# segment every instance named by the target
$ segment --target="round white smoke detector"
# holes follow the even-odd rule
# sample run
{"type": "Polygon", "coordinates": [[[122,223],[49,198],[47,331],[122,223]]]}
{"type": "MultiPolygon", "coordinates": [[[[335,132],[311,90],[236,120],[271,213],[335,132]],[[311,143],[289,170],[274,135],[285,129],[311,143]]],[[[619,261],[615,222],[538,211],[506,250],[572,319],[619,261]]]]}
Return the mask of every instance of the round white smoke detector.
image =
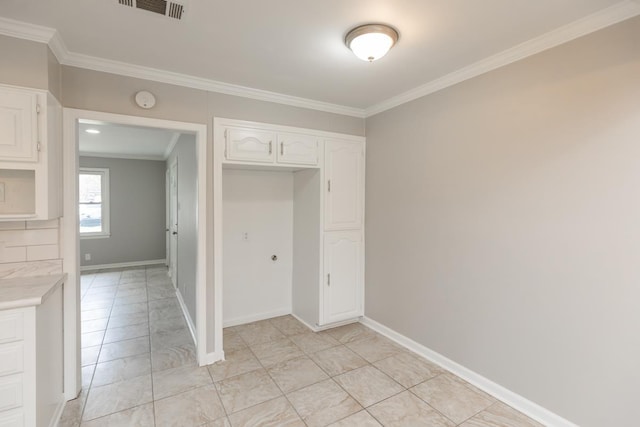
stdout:
{"type": "Polygon", "coordinates": [[[154,107],[156,102],[155,96],[151,93],[147,91],[138,91],[135,96],[135,101],[138,106],[145,109],[150,109],[154,107]]]}

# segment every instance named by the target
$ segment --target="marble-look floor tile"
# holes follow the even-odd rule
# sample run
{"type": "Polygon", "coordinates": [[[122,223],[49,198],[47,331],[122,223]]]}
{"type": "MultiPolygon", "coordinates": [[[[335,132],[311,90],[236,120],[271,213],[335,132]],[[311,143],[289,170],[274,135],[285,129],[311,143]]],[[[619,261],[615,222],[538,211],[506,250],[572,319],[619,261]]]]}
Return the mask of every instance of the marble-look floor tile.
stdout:
{"type": "Polygon", "coordinates": [[[382,426],[373,416],[364,410],[341,420],[335,423],[329,425],[328,427],[380,427],[382,426]]]}
{"type": "Polygon", "coordinates": [[[65,407],[61,415],[60,420],[58,427],[75,427],[79,426],[81,421],[82,413],[86,399],[77,398],[66,402],[65,407]]]}
{"type": "Polygon", "coordinates": [[[338,376],[334,378],[341,386],[365,408],[401,392],[405,390],[403,387],[394,381],[388,376],[372,366],[365,366],[338,376]]]}
{"type": "Polygon", "coordinates": [[[466,386],[461,380],[458,380],[450,374],[443,374],[424,382],[412,388],[411,391],[438,411],[457,424],[461,423],[471,417],[492,405],[494,401],[492,398],[484,393],[466,386]]]}
{"type": "Polygon", "coordinates": [[[227,417],[225,417],[208,423],[203,425],[203,427],[231,427],[231,423],[229,421],[227,417]]]}
{"type": "Polygon", "coordinates": [[[86,421],[82,423],[82,427],[127,427],[131,426],[142,427],[154,427],[153,403],[149,403],[129,409],[86,422],[86,421]]]}
{"type": "Polygon", "coordinates": [[[109,343],[127,340],[142,337],[149,335],[149,327],[147,323],[140,323],[140,324],[121,327],[119,328],[109,328],[105,334],[103,343],[109,343]]]}
{"type": "Polygon", "coordinates": [[[282,394],[265,370],[261,369],[233,377],[216,383],[222,402],[228,415],[279,396],[282,394]]]}
{"type": "Polygon", "coordinates": [[[167,369],[192,366],[193,367],[197,366],[197,359],[195,346],[192,344],[184,344],[174,347],[168,347],[160,349],[151,353],[152,363],[152,368],[154,372],[161,371],[167,369]]]}
{"type": "Polygon", "coordinates": [[[142,303],[137,303],[117,305],[113,307],[111,315],[118,316],[126,314],[141,313],[147,313],[148,311],[147,302],[140,302],[142,303]]]}
{"type": "Polygon", "coordinates": [[[108,319],[99,319],[82,321],[81,326],[81,330],[82,334],[92,332],[102,331],[106,330],[107,326],[108,319]]]}
{"type": "Polygon", "coordinates": [[[219,381],[238,375],[244,374],[262,368],[262,366],[258,360],[248,348],[225,354],[225,361],[221,361],[208,366],[209,371],[214,381],[219,381]]]}
{"type": "Polygon", "coordinates": [[[176,293],[175,289],[168,288],[150,288],[148,292],[148,297],[149,301],[160,300],[162,299],[173,298],[175,297],[176,293]]]}
{"type": "Polygon", "coordinates": [[[84,297],[86,298],[81,302],[81,311],[90,311],[98,309],[108,309],[112,307],[114,300],[113,298],[88,298],[84,297]]]}
{"type": "Polygon", "coordinates": [[[143,312],[141,313],[137,313],[118,315],[114,315],[109,318],[108,329],[135,325],[140,324],[148,324],[149,317],[147,312],[143,312]]]}
{"type": "Polygon", "coordinates": [[[118,359],[102,363],[96,365],[95,373],[93,379],[93,386],[98,386],[105,385],[149,374],[151,371],[150,357],[148,353],[146,354],[118,359]]]}
{"type": "Polygon", "coordinates": [[[409,388],[445,372],[443,369],[434,364],[416,356],[406,353],[402,353],[379,361],[374,363],[377,368],[391,377],[406,388],[409,388]]]}
{"type": "Polygon", "coordinates": [[[149,310],[153,311],[164,310],[169,308],[171,309],[175,309],[181,312],[181,308],[177,298],[173,297],[174,298],[170,298],[158,300],[154,300],[149,302],[149,310]]]}
{"type": "Polygon", "coordinates": [[[418,427],[453,427],[456,425],[439,413],[427,404],[408,391],[402,393],[392,397],[368,408],[369,412],[386,427],[403,427],[407,426],[418,427]]]}
{"type": "Polygon", "coordinates": [[[223,340],[223,347],[225,352],[231,352],[247,348],[246,344],[237,333],[229,332],[225,330],[223,340]]]}
{"type": "Polygon", "coordinates": [[[246,343],[250,346],[284,338],[286,336],[268,321],[263,321],[254,323],[242,325],[234,329],[246,343]]]}
{"type": "Polygon", "coordinates": [[[206,423],[226,416],[225,412],[214,385],[210,385],[204,387],[195,389],[159,400],[155,400],[155,415],[156,427],[192,427],[200,426],[206,423]]]}
{"type": "Polygon", "coordinates": [[[265,402],[233,414],[229,417],[231,422],[234,427],[305,427],[304,423],[297,414],[286,398],[281,397],[265,402]]]}
{"type": "Polygon", "coordinates": [[[84,321],[99,319],[108,319],[110,315],[111,311],[111,309],[97,309],[93,310],[83,311],[81,313],[81,320],[84,321]]]}
{"type": "Polygon", "coordinates": [[[115,342],[117,343],[103,344],[98,361],[101,363],[121,358],[138,355],[150,352],[149,339],[147,336],[130,340],[115,342]]]}
{"type": "Polygon", "coordinates": [[[294,335],[289,337],[302,351],[308,354],[316,353],[316,352],[340,345],[340,342],[327,334],[321,334],[308,332],[302,334],[294,335]]]}
{"type": "Polygon", "coordinates": [[[113,304],[114,309],[115,309],[123,305],[130,305],[135,304],[142,303],[146,305],[148,298],[145,291],[145,293],[140,295],[134,296],[116,297],[113,304]]]}
{"type": "Polygon", "coordinates": [[[269,319],[272,325],[276,327],[281,332],[285,335],[288,336],[311,332],[305,325],[290,315],[283,316],[269,319]]]}
{"type": "Polygon", "coordinates": [[[164,332],[168,332],[178,330],[183,330],[187,328],[187,324],[183,316],[179,316],[181,317],[166,318],[155,320],[150,323],[150,329],[152,333],[164,332]]]}
{"type": "Polygon", "coordinates": [[[288,393],[329,378],[325,372],[320,367],[307,357],[301,357],[273,365],[267,369],[268,373],[284,393],[288,393]]]}
{"type": "Polygon", "coordinates": [[[105,330],[100,331],[85,333],[81,333],[81,347],[83,348],[97,346],[101,345],[103,341],[105,334],[105,330]]]}
{"type": "Polygon", "coordinates": [[[108,385],[97,387],[92,387],[86,403],[82,420],[87,421],[135,407],[152,401],[153,397],[151,385],[151,376],[148,375],[108,385]]]}
{"type": "Polygon", "coordinates": [[[406,352],[401,347],[389,340],[381,336],[378,335],[367,339],[359,340],[347,344],[345,345],[358,354],[370,363],[373,363],[386,358],[406,352]]]}
{"type": "Polygon", "coordinates": [[[315,427],[324,426],[340,420],[361,410],[363,408],[338,385],[333,380],[329,379],[294,392],[287,395],[289,400],[308,427],[315,427]]]}
{"type": "Polygon", "coordinates": [[[353,352],[345,346],[341,345],[342,346],[333,347],[310,355],[311,359],[315,361],[320,367],[332,377],[367,365],[368,363],[362,358],[353,352]]]}
{"type": "Polygon", "coordinates": [[[283,338],[262,343],[250,346],[251,350],[262,364],[265,367],[281,362],[295,358],[303,355],[303,353],[292,341],[287,338],[283,338]]]}
{"type": "Polygon", "coordinates": [[[130,287],[126,288],[121,286],[118,289],[115,296],[116,298],[121,299],[139,297],[143,297],[147,296],[146,286],[143,282],[140,287],[134,286],[136,287],[130,287]]]}
{"type": "Polygon", "coordinates": [[[94,375],[96,365],[87,365],[89,366],[84,366],[81,368],[82,384],[82,388],[84,389],[88,389],[91,385],[93,378],[93,373],[94,375]]]}
{"type": "Polygon", "coordinates": [[[98,358],[99,353],[100,355],[101,347],[99,346],[95,346],[93,347],[81,348],[81,358],[82,366],[93,365],[97,364],[98,358]]]}
{"type": "Polygon", "coordinates": [[[543,427],[541,424],[527,417],[523,414],[508,406],[500,402],[498,402],[461,424],[460,427],[543,427]]]}
{"type": "Polygon", "coordinates": [[[184,328],[178,330],[157,332],[151,334],[151,348],[153,352],[163,348],[180,346],[186,344],[192,344],[193,340],[188,329],[184,328]]]}
{"type": "Polygon", "coordinates": [[[155,399],[160,399],[184,392],[196,388],[212,384],[213,382],[206,367],[194,367],[188,366],[184,367],[174,368],[156,372],[153,373],[153,390],[155,399]]]}
{"type": "Polygon", "coordinates": [[[346,325],[328,330],[323,332],[331,336],[343,344],[359,340],[370,338],[377,335],[377,334],[370,329],[359,323],[354,323],[346,325]]]}

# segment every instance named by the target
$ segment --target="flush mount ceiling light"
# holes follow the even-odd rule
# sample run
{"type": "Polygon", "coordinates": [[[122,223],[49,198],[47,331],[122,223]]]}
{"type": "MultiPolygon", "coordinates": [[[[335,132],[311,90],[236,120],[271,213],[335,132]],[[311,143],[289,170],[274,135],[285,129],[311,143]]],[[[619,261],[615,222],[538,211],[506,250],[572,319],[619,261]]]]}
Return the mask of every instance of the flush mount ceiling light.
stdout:
{"type": "Polygon", "coordinates": [[[359,58],[366,61],[372,62],[382,57],[394,46],[397,41],[399,36],[397,31],[391,27],[383,24],[367,24],[352,29],[347,35],[345,39],[345,43],[353,52],[359,58]]]}
{"type": "Polygon", "coordinates": [[[91,128],[92,129],[86,129],[85,132],[92,134],[99,134],[100,132],[99,130],[91,128]]]}

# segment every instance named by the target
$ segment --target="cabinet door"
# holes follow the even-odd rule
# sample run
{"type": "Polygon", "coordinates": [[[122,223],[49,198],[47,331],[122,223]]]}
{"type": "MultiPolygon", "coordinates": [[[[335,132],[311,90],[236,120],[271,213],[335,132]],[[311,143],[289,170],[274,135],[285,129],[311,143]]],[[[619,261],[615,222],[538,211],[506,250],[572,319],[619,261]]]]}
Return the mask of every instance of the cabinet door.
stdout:
{"type": "Polygon", "coordinates": [[[272,132],[249,129],[240,129],[230,128],[225,131],[226,139],[226,158],[229,160],[267,163],[273,163],[275,158],[275,151],[276,134],[272,132]]]}
{"type": "Polygon", "coordinates": [[[362,315],[363,286],[362,281],[362,234],[358,231],[351,231],[347,232],[331,232],[325,234],[324,251],[324,269],[325,273],[323,319],[325,324],[356,318],[362,315]]]}
{"type": "Polygon", "coordinates": [[[317,165],[318,161],[318,138],[306,135],[280,133],[278,136],[278,148],[277,159],[278,163],[289,164],[317,165]]]}
{"type": "Polygon", "coordinates": [[[37,151],[38,137],[37,94],[2,88],[0,92],[0,161],[29,161],[34,162],[38,160],[37,151]]]}
{"type": "Polygon", "coordinates": [[[325,230],[334,230],[357,229],[362,228],[363,194],[363,174],[364,168],[363,147],[361,143],[327,140],[325,147],[325,174],[326,182],[325,195],[325,230]]]}

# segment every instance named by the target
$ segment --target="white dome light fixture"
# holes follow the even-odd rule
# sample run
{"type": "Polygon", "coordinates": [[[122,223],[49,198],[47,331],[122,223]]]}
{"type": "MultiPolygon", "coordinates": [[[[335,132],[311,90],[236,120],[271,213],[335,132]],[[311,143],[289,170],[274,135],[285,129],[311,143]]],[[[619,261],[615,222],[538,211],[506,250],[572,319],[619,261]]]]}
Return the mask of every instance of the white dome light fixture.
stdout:
{"type": "Polygon", "coordinates": [[[346,36],[345,43],[353,52],[357,57],[365,61],[372,62],[382,57],[395,45],[398,40],[399,36],[397,31],[391,27],[383,24],[367,24],[352,29],[346,36]]]}

